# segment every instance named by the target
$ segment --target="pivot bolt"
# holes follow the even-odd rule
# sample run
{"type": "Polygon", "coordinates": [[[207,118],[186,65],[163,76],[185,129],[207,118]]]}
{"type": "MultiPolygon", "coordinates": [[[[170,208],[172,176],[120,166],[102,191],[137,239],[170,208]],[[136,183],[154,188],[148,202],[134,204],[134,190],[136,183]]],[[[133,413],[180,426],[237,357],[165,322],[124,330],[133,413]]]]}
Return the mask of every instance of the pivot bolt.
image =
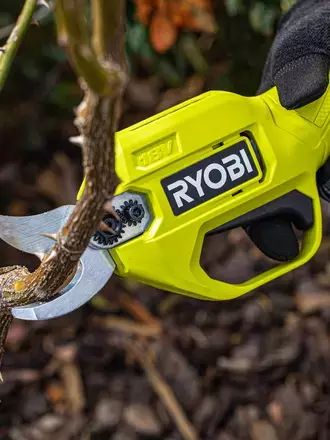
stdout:
{"type": "Polygon", "coordinates": [[[107,231],[103,231],[99,230],[94,234],[92,238],[92,242],[97,245],[107,246],[117,242],[121,238],[124,231],[125,224],[120,219],[115,218],[112,214],[108,214],[103,218],[103,222],[113,230],[113,232],[107,231]]]}

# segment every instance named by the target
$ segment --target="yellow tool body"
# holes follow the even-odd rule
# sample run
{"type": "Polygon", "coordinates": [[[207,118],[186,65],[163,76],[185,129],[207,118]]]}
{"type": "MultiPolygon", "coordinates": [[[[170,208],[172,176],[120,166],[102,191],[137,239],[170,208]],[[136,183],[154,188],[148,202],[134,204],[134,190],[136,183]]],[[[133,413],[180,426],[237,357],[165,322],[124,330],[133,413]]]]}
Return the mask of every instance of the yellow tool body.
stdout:
{"type": "Polygon", "coordinates": [[[318,100],[297,111],[289,111],[280,106],[277,90],[273,89],[257,97],[244,97],[233,93],[217,91],[205,93],[121,131],[116,134],[116,170],[121,182],[117,188],[116,195],[129,190],[146,195],[153,219],[143,234],[109,250],[117,266],[117,273],[161,289],[202,299],[217,300],[228,300],[246,293],[306,263],[315,253],[320,245],[322,234],[321,206],[316,181],[316,173],[329,156],[330,135],[329,131],[330,95],[329,90],[318,100]],[[200,265],[200,258],[205,235],[223,226],[229,229],[255,213],[259,215],[283,202],[287,210],[295,199],[304,206],[303,211],[308,212],[299,256],[289,262],[281,264],[241,284],[232,284],[210,278],[200,265]]]}

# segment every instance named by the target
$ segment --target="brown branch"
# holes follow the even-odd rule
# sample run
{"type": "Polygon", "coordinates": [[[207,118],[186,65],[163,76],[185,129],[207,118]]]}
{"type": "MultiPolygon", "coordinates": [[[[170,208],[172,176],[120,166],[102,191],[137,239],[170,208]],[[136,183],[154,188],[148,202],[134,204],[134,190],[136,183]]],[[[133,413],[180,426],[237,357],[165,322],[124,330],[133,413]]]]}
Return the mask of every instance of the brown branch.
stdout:
{"type": "Polygon", "coordinates": [[[125,318],[117,317],[112,315],[108,315],[103,317],[97,316],[92,317],[92,323],[96,326],[100,327],[107,330],[114,330],[131,335],[136,335],[146,337],[159,338],[162,334],[162,328],[155,324],[145,324],[137,323],[131,320],[125,318]]]}
{"type": "MultiPolygon", "coordinates": [[[[103,21],[102,30],[110,23],[116,28],[112,34],[117,36],[117,41],[101,43],[104,50],[101,55],[96,54],[89,40],[89,32],[86,19],[86,0],[57,0],[55,8],[58,40],[66,48],[70,62],[81,81],[85,96],[83,101],[77,110],[76,124],[82,136],[83,163],[85,178],[85,190],[83,196],[77,203],[74,211],[65,227],[57,234],[54,248],[43,260],[35,272],[29,273],[26,268],[19,268],[0,275],[0,311],[3,317],[12,307],[51,297],[63,288],[73,275],[80,257],[88,245],[91,237],[97,228],[104,214],[106,203],[113,196],[117,183],[114,164],[114,141],[122,93],[126,84],[126,64],[124,60],[124,19],[122,15],[125,10],[125,0],[119,0],[108,2],[117,6],[104,9],[104,15],[98,19],[103,21]],[[113,58],[121,63],[113,63],[113,58]],[[110,53],[116,47],[115,54],[110,53]],[[117,57],[120,53],[122,58],[117,57]]],[[[107,35],[104,31],[100,35],[97,26],[101,26],[97,21],[92,32],[100,42],[107,35]]],[[[0,314],[0,329],[3,322],[0,314]]],[[[104,2],[99,0],[100,6],[104,2]]]]}
{"type": "Polygon", "coordinates": [[[126,18],[125,2],[104,0],[92,0],[92,13],[94,22],[93,43],[94,50],[99,57],[107,58],[110,53],[112,61],[120,65],[122,70],[127,74],[127,67],[124,44],[117,44],[122,41],[121,37],[125,32],[125,16],[126,18]],[[104,16],[110,17],[108,22],[104,21],[104,16]],[[119,20],[115,18],[119,16],[119,20]]]}
{"type": "Polygon", "coordinates": [[[37,0],[26,0],[26,1],[19,17],[16,24],[13,29],[5,45],[1,50],[0,55],[0,93],[3,88],[11,67],[15,58],[17,52],[23,40],[25,34],[31,22],[32,16],[37,4],[37,0]]]}
{"type": "MultiPolygon", "coordinates": [[[[100,95],[109,95],[114,94],[121,84],[122,80],[120,67],[111,63],[111,53],[107,52],[103,52],[101,56],[97,56],[90,42],[86,13],[86,0],[74,0],[70,1],[62,0],[57,0],[57,5],[55,9],[55,15],[58,32],[58,43],[64,47],[68,52],[70,61],[79,76],[82,77],[90,90],[100,95]]],[[[117,15],[113,17],[112,12],[121,12],[117,5],[122,5],[123,1],[109,2],[111,4],[116,4],[117,8],[106,8],[105,13],[108,12],[108,16],[104,15],[95,22],[94,29],[98,26],[103,28],[108,26],[105,16],[113,26],[116,21],[123,20],[117,15]]],[[[100,45],[105,46],[106,42],[102,43],[102,35],[98,39],[100,45]]],[[[118,46],[121,46],[119,34],[118,46]]],[[[101,3],[101,0],[97,0],[96,3],[101,3]]],[[[94,30],[94,34],[99,32],[94,30]]]]}
{"type": "Polygon", "coordinates": [[[181,434],[183,439],[188,440],[198,440],[199,438],[197,431],[187,418],[182,408],[176,398],[172,390],[162,377],[150,359],[148,353],[142,348],[140,344],[135,341],[135,342],[128,345],[129,350],[138,361],[144,370],[151,385],[154,390],[172,418],[181,434]]]}

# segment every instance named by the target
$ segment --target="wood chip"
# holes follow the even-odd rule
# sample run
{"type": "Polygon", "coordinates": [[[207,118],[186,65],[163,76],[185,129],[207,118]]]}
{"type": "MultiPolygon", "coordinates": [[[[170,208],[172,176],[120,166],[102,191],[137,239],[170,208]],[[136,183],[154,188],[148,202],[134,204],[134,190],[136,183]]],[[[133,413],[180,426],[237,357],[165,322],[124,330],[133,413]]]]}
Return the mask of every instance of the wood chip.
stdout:
{"type": "Polygon", "coordinates": [[[311,293],[303,292],[305,293],[300,293],[296,295],[295,299],[296,305],[299,311],[304,314],[314,313],[321,310],[326,308],[330,308],[330,295],[327,293],[323,293],[319,292],[315,293],[311,293]]]}
{"type": "Polygon", "coordinates": [[[123,418],[129,426],[131,426],[134,430],[136,432],[142,435],[151,436],[161,436],[163,429],[161,423],[152,409],[146,405],[137,403],[127,406],[124,412],[123,418]]]}
{"type": "Polygon", "coordinates": [[[282,423],[283,419],[282,408],[280,404],[276,401],[272,401],[268,406],[267,411],[269,416],[273,423],[278,424],[282,423]]]}
{"type": "Polygon", "coordinates": [[[95,409],[94,420],[95,418],[95,423],[98,429],[104,429],[115,428],[119,422],[121,418],[123,409],[123,402],[105,397],[100,400],[97,404],[95,409]]]}
{"type": "Polygon", "coordinates": [[[254,422],[251,427],[250,434],[252,438],[252,440],[279,440],[279,439],[274,428],[270,423],[265,420],[260,420],[255,422],[254,422]]]}

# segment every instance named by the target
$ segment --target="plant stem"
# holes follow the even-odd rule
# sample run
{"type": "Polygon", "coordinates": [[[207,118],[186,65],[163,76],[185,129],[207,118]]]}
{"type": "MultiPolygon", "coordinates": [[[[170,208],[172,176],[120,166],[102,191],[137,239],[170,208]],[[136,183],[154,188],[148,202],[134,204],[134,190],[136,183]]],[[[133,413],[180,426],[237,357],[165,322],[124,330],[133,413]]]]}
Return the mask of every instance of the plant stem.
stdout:
{"type": "Polygon", "coordinates": [[[126,3],[122,1],[96,0],[91,1],[94,26],[93,31],[93,47],[98,57],[102,59],[109,59],[109,55],[111,55],[111,61],[119,65],[124,72],[127,73],[125,46],[122,42],[121,36],[125,33],[125,22],[126,12],[125,8],[126,3]],[[106,23],[104,17],[108,17],[106,23]]]}
{"type": "Polygon", "coordinates": [[[82,138],[82,149],[85,180],[85,189],[66,225],[56,234],[54,246],[50,253],[44,256],[39,267],[32,274],[24,267],[15,266],[7,268],[0,268],[0,362],[5,338],[12,318],[10,312],[12,307],[50,298],[60,291],[70,280],[74,274],[80,257],[88,245],[91,237],[99,225],[105,212],[115,213],[110,203],[117,185],[117,177],[115,171],[115,136],[120,110],[121,99],[127,82],[126,65],[124,54],[124,15],[126,0],[108,0],[114,8],[104,7],[99,29],[105,30],[107,24],[113,27],[112,34],[118,38],[110,42],[103,41],[110,32],[94,30],[105,53],[96,54],[89,37],[91,33],[86,21],[87,9],[86,0],[57,0],[55,6],[58,42],[67,50],[69,60],[79,78],[84,94],[84,99],[77,109],[75,123],[79,130],[82,138]]]}
{"type": "Polygon", "coordinates": [[[1,50],[0,57],[0,94],[3,89],[6,80],[14,60],[19,47],[20,46],[28,27],[31,22],[32,16],[37,4],[37,0],[26,0],[23,8],[15,26],[10,35],[5,45],[1,50]]]}
{"type": "MultiPolygon", "coordinates": [[[[83,78],[89,89],[100,95],[110,95],[117,87],[120,83],[119,73],[109,64],[103,62],[102,58],[97,57],[89,40],[89,29],[85,15],[86,11],[85,7],[85,0],[72,0],[69,2],[66,0],[57,0],[58,3],[55,9],[55,14],[59,44],[63,46],[67,51],[69,55],[69,60],[79,76],[83,78]]],[[[115,23],[104,23],[104,17],[109,17],[116,21],[118,14],[113,17],[109,14],[103,16],[100,25],[103,30],[106,26],[110,26],[115,23]]],[[[102,45],[104,48],[105,44],[103,41],[102,45]]],[[[122,1],[117,4],[122,5],[122,1]]]]}

